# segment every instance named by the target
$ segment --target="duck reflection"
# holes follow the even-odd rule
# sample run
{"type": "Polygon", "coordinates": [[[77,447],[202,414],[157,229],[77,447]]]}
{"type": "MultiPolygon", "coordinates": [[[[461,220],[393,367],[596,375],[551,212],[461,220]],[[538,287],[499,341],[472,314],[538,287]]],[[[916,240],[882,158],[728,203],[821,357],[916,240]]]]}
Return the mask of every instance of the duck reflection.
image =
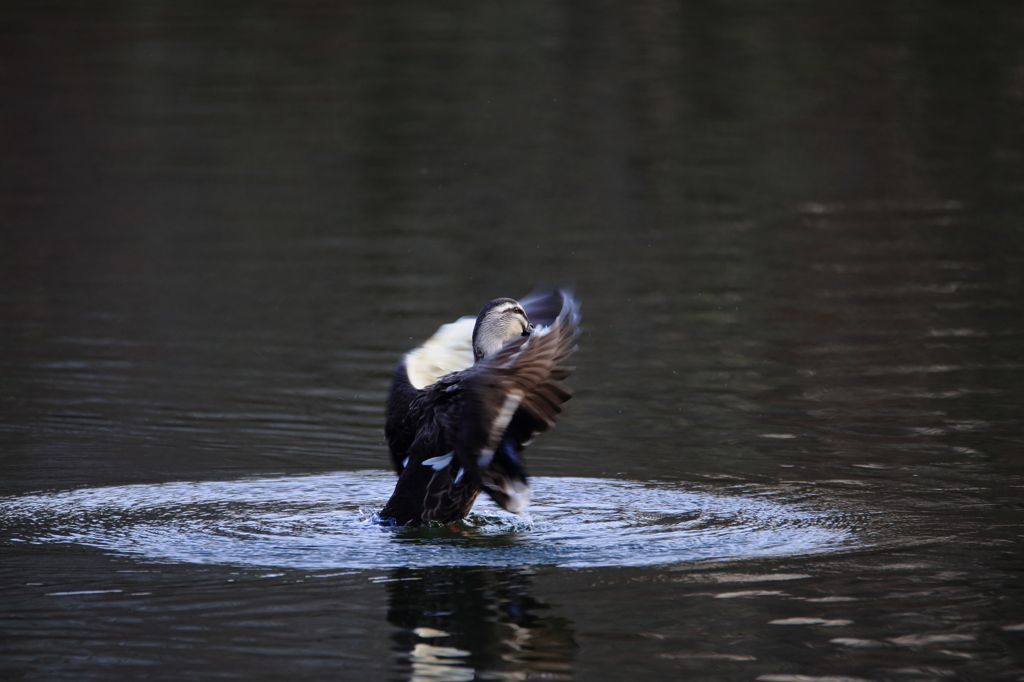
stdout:
{"type": "Polygon", "coordinates": [[[576,648],[569,620],[536,614],[550,607],[528,596],[528,573],[521,570],[500,570],[478,567],[443,567],[419,569],[401,568],[392,574],[387,583],[389,606],[387,620],[400,629],[392,636],[399,654],[399,665],[411,682],[450,682],[480,679],[520,679],[536,677],[552,680],[570,679],[576,648]]]}

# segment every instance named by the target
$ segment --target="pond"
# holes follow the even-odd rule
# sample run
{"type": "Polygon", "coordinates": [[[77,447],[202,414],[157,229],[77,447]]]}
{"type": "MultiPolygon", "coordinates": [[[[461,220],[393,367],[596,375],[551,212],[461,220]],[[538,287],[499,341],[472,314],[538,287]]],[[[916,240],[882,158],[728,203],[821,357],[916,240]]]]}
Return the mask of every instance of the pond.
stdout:
{"type": "Polygon", "coordinates": [[[778,6],[711,0],[633,3],[372,3],[28,2],[0,7],[0,471],[0,679],[757,680],[764,682],[1015,680],[1024,677],[1024,314],[1024,21],[1016,4],[796,2],[778,6]],[[522,297],[539,283],[573,285],[582,305],[582,330],[565,414],[527,450],[535,497],[526,515],[507,514],[482,498],[466,521],[446,527],[386,528],[372,522],[394,485],[383,433],[384,400],[396,361],[439,328],[498,296],[522,297]]]}

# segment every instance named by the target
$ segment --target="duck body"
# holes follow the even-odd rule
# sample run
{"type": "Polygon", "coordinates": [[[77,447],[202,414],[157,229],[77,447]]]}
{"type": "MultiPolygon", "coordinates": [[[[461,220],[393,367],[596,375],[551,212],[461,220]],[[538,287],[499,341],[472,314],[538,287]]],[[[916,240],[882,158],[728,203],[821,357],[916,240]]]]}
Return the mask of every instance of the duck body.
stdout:
{"type": "Polygon", "coordinates": [[[537,291],[520,301],[499,298],[487,303],[476,318],[464,318],[443,327],[423,345],[406,354],[395,370],[387,401],[385,432],[393,464],[399,478],[394,492],[379,515],[382,522],[397,525],[414,525],[429,521],[448,523],[465,517],[482,491],[508,511],[523,512],[530,495],[523,451],[535,435],[551,428],[571,393],[561,382],[573,369],[562,364],[575,347],[579,317],[579,304],[569,291],[537,291]]]}

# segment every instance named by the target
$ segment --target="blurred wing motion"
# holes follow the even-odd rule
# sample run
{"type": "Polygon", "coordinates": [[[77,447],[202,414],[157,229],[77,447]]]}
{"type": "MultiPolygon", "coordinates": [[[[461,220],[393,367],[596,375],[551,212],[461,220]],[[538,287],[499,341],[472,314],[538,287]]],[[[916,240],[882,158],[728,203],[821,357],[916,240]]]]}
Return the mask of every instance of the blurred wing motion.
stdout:
{"type": "Polygon", "coordinates": [[[526,508],[530,495],[523,451],[536,435],[552,428],[563,409],[563,404],[571,398],[571,391],[561,383],[575,368],[562,364],[575,349],[575,340],[578,333],[579,305],[569,292],[559,291],[547,296],[529,297],[521,302],[535,326],[534,334],[510,341],[499,353],[474,367],[464,384],[467,418],[462,421],[454,454],[463,467],[478,474],[483,489],[504,509],[518,513],[526,508]],[[562,306],[551,319],[552,303],[559,299],[562,306]]]}

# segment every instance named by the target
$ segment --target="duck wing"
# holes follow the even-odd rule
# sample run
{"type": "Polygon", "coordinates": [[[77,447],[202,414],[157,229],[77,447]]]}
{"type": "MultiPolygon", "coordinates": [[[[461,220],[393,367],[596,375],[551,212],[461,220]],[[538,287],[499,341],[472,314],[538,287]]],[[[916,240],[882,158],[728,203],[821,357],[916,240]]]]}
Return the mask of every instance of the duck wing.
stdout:
{"type": "Polygon", "coordinates": [[[522,451],[534,436],[553,427],[572,391],[560,382],[575,369],[563,364],[576,347],[575,340],[579,333],[579,304],[569,291],[558,290],[546,295],[544,305],[550,309],[556,297],[560,304],[559,313],[545,326],[535,325],[535,330],[529,337],[518,337],[509,342],[495,355],[463,372],[459,382],[461,396],[460,417],[448,425],[456,428],[454,454],[460,465],[478,480],[485,491],[504,509],[518,513],[526,508],[530,493],[522,451]]]}
{"type": "Polygon", "coordinates": [[[554,289],[542,285],[537,287],[529,294],[519,300],[531,323],[537,326],[550,326],[561,315],[567,294],[571,299],[571,292],[568,288],[554,289]]]}

